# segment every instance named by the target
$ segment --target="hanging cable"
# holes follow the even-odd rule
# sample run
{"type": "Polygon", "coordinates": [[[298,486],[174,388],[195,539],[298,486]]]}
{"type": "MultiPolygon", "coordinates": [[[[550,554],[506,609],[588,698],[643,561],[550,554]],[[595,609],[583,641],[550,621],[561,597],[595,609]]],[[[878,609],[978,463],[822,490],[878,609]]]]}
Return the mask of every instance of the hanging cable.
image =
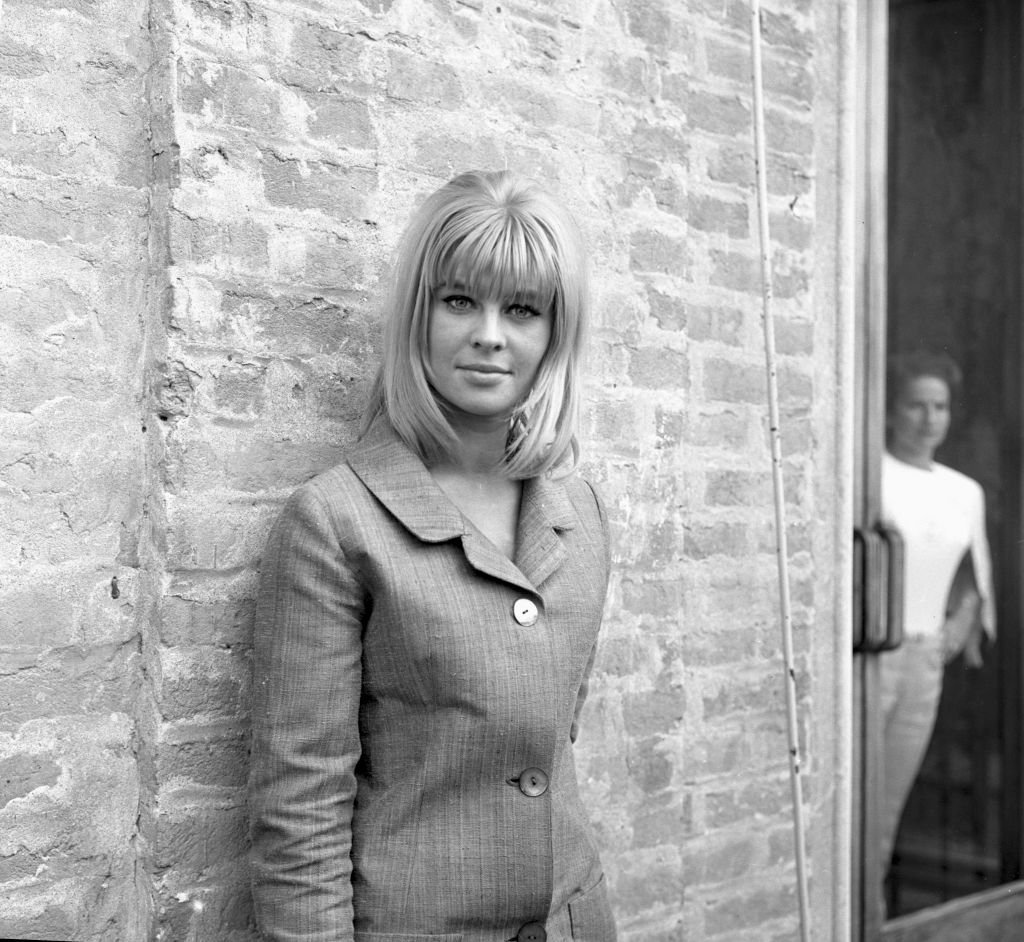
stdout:
{"type": "Polygon", "coordinates": [[[783,481],[774,329],[772,315],[772,272],[770,249],[761,44],[761,6],[759,0],[751,0],[751,21],[753,108],[758,218],[763,308],[762,316],[768,388],[771,454],[782,636],[785,673],[789,766],[793,808],[796,869],[801,936],[801,942],[810,942],[810,921],[806,864],[800,752],[789,579],[784,488],[783,481]]]}

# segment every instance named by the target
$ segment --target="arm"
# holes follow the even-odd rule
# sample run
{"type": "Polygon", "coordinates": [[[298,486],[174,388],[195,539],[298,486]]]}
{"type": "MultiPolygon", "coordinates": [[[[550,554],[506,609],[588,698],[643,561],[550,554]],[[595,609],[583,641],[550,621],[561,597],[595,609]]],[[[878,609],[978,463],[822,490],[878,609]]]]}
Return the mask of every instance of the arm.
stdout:
{"type": "Polygon", "coordinates": [[[351,823],[356,787],[354,769],[360,753],[358,723],[361,677],[362,590],[346,562],[324,501],[308,486],[289,499],[270,537],[263,561],[256,615],[252,762],[250,784],[253,890],[258,922],[266,940],[281,942],[343,942],[352,939],[351,823]]]}
{"type": "Polygon", "coordinates": [[[982,666],[981,645],[982,630],[979,616],[981,609],[981,599],[973,583],[973,578],[957,595],[953,608],[947,614],[942,631],[944,660],[948,663],[963,651],[967,667],[973,668],[982,666]]]}
{"type": "Polygon", "coordinates": [[[976,506],[973,516],[972,537],[970,552],[975,578],[975,586],[980,598],[980,624],[991,641],[995,639],[996,621],[991,557],[986,528],[985,496],[982,488],[977,485],[976,506]]]}
{"type": "MultiPolygon", "coordinates": [[[[961,568],[965,570],[966,584],[954,597],[959,601],[948,615],[945,630],[953,648],[946,653],[953,658],[962,648],[967,668],[979,668],[983,665],[982,644],[985,634],[992,640],[995,636],[995,610],[992,580],[992,566],[986,528],[985,499],[983,489],[975,483],[974,503],[971,521],[971,543],[961,568]]],[[[953,587],[961,580],[959,571],[953,587]]]]}
{"type": "MultiPolygon", "coordinates": [[[[603,548],[603,560],[605,568],[605,581],[606,593],[611,569],[611,552],[610,529],[606,510],[602,500],[592,485],[586,482],[596,505],[600,522],[603,548]]],[[[577,738],[579,718],[589,690],[589,681],[597,650],[597,639],[595,638],[577,695],[573,718],[570,730],[570,739],[574,744],[577,738]]]]}

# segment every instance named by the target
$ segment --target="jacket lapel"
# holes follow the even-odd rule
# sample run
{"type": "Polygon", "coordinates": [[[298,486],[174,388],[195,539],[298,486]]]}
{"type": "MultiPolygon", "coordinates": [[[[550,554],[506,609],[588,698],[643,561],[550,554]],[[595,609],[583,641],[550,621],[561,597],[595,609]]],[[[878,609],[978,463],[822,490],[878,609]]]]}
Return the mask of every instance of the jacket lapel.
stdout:
{"type": "Polygon", "coordinates": [[[563,484],[544,477],[524,481],[516,543],[516,564],[534,586],[540,586],[563,563],[566,553],[560,531],[574,528],[576,515],[563,484]]]}
{"type": "Polygon", "coordinates": [[[466,529],[462,515],[433,480],[423,463],[402,441],[387,422],[378,420],[347,455],[348,464],[367,487],[381,502],[413,535],[425,542],[441,542],[462,536],[466,529]]]}
{"type": "Polygon", "coordinates": [[[562,484],[542,477],[524,481],[517,535],[516,561],[510,560],[464,519],[462,514],[435,482],[422,462],[401,440],[387,422],[378,420],[348,455],[349,465],[366,486],[409,532],[424,542],[440,542],[460,538],[467,561],[479,572],[539,594],[539,587],[565,560],[565,550],[558,532],[575,526],[575,512],[562,484]]]}

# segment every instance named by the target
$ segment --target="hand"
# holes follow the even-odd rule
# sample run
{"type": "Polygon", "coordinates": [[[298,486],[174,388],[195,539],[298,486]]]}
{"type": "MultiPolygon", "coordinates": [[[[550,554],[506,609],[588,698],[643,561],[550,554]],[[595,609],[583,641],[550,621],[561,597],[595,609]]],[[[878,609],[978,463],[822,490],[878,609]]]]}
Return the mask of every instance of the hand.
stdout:
{"type": "Polygon", "coordinates": [[[982,642],[984,635],[983,630],[979,621],[975,620],[974,624],[965,644],[963,650],[966,668],[974,669],[978,669],[983,666],[982,647],[982,642]]]}
{"type": "Polygon", "coordinates": [[[980,597],[975,591],[967,591],[962,596],[956,608],[947,617],[942,629],[942,641],[944,661],[948,663],[957,657],[960,652],[964,650],[967,666],[974,668],[981,666],[981,627],[979,621],[980,597]]]}

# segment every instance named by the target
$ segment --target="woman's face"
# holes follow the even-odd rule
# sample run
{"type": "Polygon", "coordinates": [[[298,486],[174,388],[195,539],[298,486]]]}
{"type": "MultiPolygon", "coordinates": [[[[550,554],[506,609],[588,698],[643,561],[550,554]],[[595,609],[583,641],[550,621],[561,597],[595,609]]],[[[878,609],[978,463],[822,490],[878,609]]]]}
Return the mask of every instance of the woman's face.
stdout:
{"type": "Polygon", "coordinates": [[[950,389],[945,381],[935,376],[918,376],[906,382],[896,397],[887,424],[890,435],[890,451],[898,458],[914,463],[930,463],[938,446],[944,441],[950,425],[950,389]]]}
{"type": "Polygon", "coordinates": [[[530,392],[551,337],[553,316],[550,310],[526,296],[497,298],[485,296],[462,285],[442,285],[434,290],[429,318],[427,364],[429,377],[436,393],[457,416],[506,420],[530,392]]]}

